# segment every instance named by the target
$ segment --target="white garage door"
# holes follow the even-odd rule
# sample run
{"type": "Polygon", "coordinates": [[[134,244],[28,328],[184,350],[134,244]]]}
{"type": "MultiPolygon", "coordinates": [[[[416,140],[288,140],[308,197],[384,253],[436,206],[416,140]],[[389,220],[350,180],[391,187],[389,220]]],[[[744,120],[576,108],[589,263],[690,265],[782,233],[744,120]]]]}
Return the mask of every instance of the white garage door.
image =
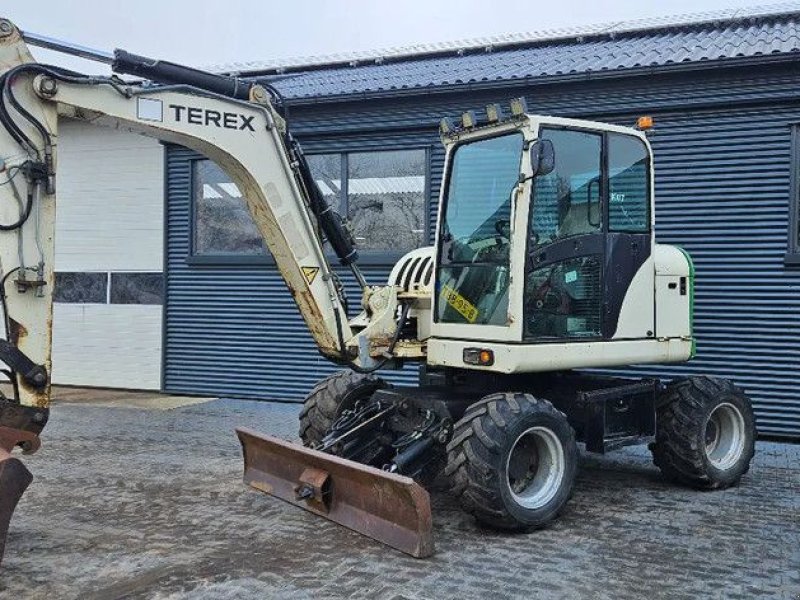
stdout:
{"type": "Polygon", "coordinates": [[[56,239],[56,282],[54,315],[53,382],[62,384],[141,389],[157,389],[161,386],[163,226],[163,148],[156,141],[126,132],[104,129],[76,122],[62,121],[59,139],[58,196],[56,239]]]}

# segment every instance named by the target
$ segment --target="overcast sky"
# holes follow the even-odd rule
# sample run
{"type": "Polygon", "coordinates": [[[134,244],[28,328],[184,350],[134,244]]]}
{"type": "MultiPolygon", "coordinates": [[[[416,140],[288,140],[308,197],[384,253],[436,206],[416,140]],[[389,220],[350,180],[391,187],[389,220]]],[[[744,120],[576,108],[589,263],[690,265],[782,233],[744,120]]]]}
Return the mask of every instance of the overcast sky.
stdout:
{"type": "MultiPolygon", "coordinates": [[[[428,42],[438,42],[622,20],[752,6],[757,0],[672,0],[658,3],[638,0],[612,0],[589,2],[585,0],[293,0],[133,0],[87,0],[76,2],[65,0],[1,0],[0,14],[13,20],[21,29],[104,50],[122,48],[132,52],[196,66],[203,66],[369,50],[428,42]]],[[[57,55],[33,49],[38,60],[101,73],[104,69],[81,62],[59,60],[57,55]]]]}

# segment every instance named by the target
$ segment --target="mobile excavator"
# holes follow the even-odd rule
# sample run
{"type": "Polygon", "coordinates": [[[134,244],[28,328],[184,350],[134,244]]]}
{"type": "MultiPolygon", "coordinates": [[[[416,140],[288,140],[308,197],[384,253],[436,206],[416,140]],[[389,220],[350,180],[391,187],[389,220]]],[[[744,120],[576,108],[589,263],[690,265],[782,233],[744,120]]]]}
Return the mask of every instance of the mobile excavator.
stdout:
{"type": "Polygon", "coordinates": [[[0,355],[14,392],[0,400],[0,557],[13,510],[33,477],[13,451],[34,452],[49,416],[58,122],[63,118],[134,132],[193,149],[216,162],[235,183],[321,353],[344,369],[324,379],[308,394],[300,415],[300,445],[242,428],[237,430],[244,456],[244,480],[251,486],[420,558],[434,552],[428,487],[433,480],[446,480],[463,508],[482,524],[506,530],[532,530],[546,525],[562,510],[573,489],[581,442],[587,451],[601,453],[634,443],[649,443],[656,464],[667,478],[703,490],[735,485],[751,463],[756,432],[750,400],[733,382],[702,375],[666,381],[608,376],[599,368],[686,361],[695,354],[692,315],[695,274],[690,256],[680,248],[655,242],[653,160],[644,118],[636,128],[530,114],[521,99],[441,120],[440,133],[447,154],[434,246],[411,251],[395,265],[386,284],[368,285],[357,266],[358,254],[344,220],[328,206],[286,121],[286,103],[269,80],[219,75],[118,50],[108,54],[25,32],[3,18],[0,22],[0,285],[5,333],[0,355]],[[115,76],[88,76],[33,61],[27,43],[109,63],[115,76]],[[360,314],[349,319],[342,280],[326,258],[325,243],[361,285],[360,314]],[[419,386],[391,386],[374,372],[420,362],[419,386]]]}

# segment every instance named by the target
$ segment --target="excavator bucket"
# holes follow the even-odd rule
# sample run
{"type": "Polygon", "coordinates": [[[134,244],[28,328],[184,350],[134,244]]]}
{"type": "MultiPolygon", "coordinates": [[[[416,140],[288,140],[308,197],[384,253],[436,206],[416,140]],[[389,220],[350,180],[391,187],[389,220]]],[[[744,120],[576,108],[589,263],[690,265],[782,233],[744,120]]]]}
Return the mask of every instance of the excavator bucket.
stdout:
{"type": "Polygon", "coordinates": [[[321,516],[418,558],[429,557],[434,551],[430,502],[428,492],[410,478],[391,473],[239,427],[236,432],[243,447],[244,465],[244,481],[252,487],[321,516]]]}
{"type": "Polygon", "coordinates": [[[33,479],[32,475],[22,462],[0,446],[0,563],[2,562],[9,525],[12,515],[19,500],[33,479]]]}
{"type": "Polygon", "coordinates": [[[4,426],[0,426],[0,564],[2,561],[9,525],[13,513],[20,499],[33,479],[32,475],[21,460],[10,453],[17,446],[21,447],[25,454],[31,454],[37,451],[41,444],[37,433],[4,426]]]}

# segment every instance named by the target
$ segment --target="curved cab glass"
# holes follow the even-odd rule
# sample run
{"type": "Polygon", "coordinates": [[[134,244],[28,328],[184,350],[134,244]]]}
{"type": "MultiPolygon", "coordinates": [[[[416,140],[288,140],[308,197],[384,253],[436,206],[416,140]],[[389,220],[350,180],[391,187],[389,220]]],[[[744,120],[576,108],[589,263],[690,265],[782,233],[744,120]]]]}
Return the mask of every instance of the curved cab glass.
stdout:
{"type": "Polygon", "coordinates": [[[438,322],[498,325],[508,325],[508,291],[510,275],[512,196],[519,181],[524,137],[519,132],[505,135],[466,143],[457,147],[453,156],[440,234],[441,243],[436,295],[436,316],[438,322]]]}

